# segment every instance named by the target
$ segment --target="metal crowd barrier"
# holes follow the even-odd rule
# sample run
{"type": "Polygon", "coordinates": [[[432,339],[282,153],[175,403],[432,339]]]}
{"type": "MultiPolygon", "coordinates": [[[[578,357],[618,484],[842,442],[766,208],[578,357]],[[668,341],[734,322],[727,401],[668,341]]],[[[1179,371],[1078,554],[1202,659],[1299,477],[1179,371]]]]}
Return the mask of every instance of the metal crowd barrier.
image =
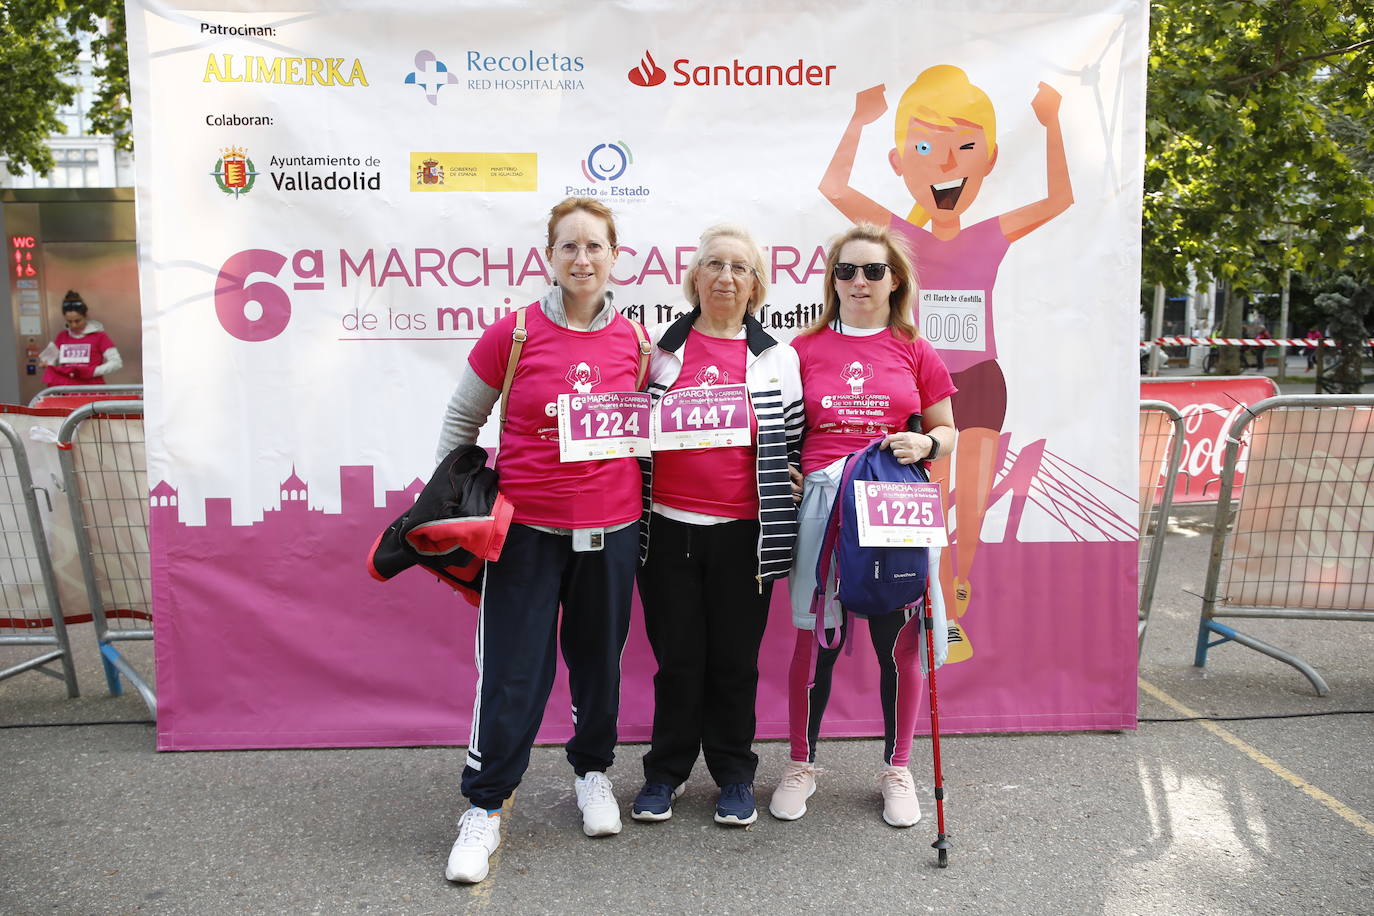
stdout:
{"type": "Polygon", "coordinates": [[[1163,401],[1141,400],[1139,410],[1139,524],[1138,655],[1143,652],[1143,645],[1161,561],[1170,508],[1182,458],[1185,439],[1184,420],[1177,408],[1163,401]]]}
{"type": "MultiPolygon", "coordinates": [[[[80,696],[74,664],[40,514],[28,459],[23,442],[9,423],[0,419],[0,533],[7,549],[0,563],[0,645],[40,649],[54,647],[0,670],[0,680],[31,670],[65,681],[68,697],[80,696]],[[47,666],[60,661],[61,675],[47,666]]],[[[45,499],[51,500],[47,490],[41,490],[45,499]]]]}
{"type": "Polygon", "coordinates": [[[1205,587],[1194,664],[1205,667],[1209,648],[1232,640],[1294,666],[1310,680],[1320,697],[1330,693],[1325,680],[1303,659],[1219,622],[1218,617],[1353,620],[1374,621],[1374,425],[1374,395],[1313,395],[1268,398],[1254,404],[1233,422],[1229,430],[1210,560],[1205,587]],[[1240,441],[1248,427],[1250,438],[1244,485],[1234,506],[1231,499],[1240,441]]]}
{"type": "Polygon", "coordinates": [[[152,626],[148,528],[149,489],[147,485],[142,401],[113,400],[90,403],[72,412],[59,431],[57,444],[86,587],[110,693],[121,694],[120,674],[139,691],[151,712],[156,713],[155,691],[115,647],[118,641],[152,639],[152,626]]]}
{"type": "Polygon", "coordinates": [[[125,384],[76,385],[56,386],[46,388],[38,392],[29,402],[29,407],[37,407],[44,399],[70,396],[74,397],[81,396],[88,398],[92,395],[108,395],[114,397],[126,397],[130,396],[141,398],[143,393],[143,385],[138,383],[129,383],[125,384]]]}

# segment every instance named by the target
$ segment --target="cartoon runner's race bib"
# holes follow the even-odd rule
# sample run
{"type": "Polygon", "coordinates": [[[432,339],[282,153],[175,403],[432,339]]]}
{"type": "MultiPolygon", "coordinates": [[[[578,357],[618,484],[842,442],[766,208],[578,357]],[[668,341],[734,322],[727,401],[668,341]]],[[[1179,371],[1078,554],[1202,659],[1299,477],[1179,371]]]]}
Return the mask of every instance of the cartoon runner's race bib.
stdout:
{"type": "Polygon", "coordinates": [[[652,416],[651,445],[654,450],[750,446],[752,441],[748,391],[744,384],[678,389],[664,394],[652,416]]]}
{"type": "Polygon", "coordinates": [[[859,544],[866,547],[944,547],[948,542],[938,483],[911,483],[855,480],[855,513],[857,517],[859,544]]]}
{"type": "Polygon", "coordinates": [[[650,449],[649,433],[651,400],[649,394],[637,392],[559,394],[557,402],[559,456],[562,463],[648,455],[650,449]]]}
{"type": "Polygon", "coordinates": [[[919,296],[920,332],[937,350],[960,350],[982,352],[986,350],[987,304],[984,290],[956,290],[922,289],[919,296]]]}
{"type": "Polygon", "coordinates": [[[58,363],[63,365],[76,364],[87,364],[90,360],[93,346],[87,341],[86,343],[72,343],[64,344],[60,347],[58,363]]]}

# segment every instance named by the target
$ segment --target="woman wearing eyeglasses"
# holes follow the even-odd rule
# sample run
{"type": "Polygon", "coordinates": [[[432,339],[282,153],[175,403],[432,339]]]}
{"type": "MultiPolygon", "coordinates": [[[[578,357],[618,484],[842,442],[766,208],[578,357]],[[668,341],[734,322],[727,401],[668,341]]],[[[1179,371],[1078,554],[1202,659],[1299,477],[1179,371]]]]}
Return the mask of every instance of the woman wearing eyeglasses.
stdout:
{"type": "MultiPolygon", "coordinates": [[[[500,843],[500,810],[522,779],[552,686],[559,647],[569,672],[574,732],[565,749],[576,774],[574,790],[587,836],[605,836],[621,831],[620,812],[605,772],[613,763],[620,688],[620,658],[628,631],[641,506],[641,473],[635,458],[560,462],[557,400],[561,394],[637,391],[645,331],[616,311],[606,285],[617,256],[617,234],[611,211],[594,199],[569,197],[549,212],[547,253],[556,283],[540,300],[524,309],[524,342],[516,364],[497,460],[501,491],[516,507],[500,559],[486,564],[477,635],[478,688],[461,790],[472,805],[462,816],[445,872],[449,880],[474,883],[487,877],[489,856],[500,843]]],[[[446,411],[437,456],[440,461],[457,445],[473,443],[500,396],[518,326],[514,313],[491,325],[476,344],[446,411]]]]}
{"type": "Polygon", "coordinates": [[[643,760],[645,783],[633,804],[632,817],[645,822],[666,820],[700,753],[720,790],[714,820],[725,826],[745,826],[756,820],[753,784],[758,757],[752,750],[759,653],[774,580],[788,573],[797,529],[788,471],[799,463],[803,405],[796,353],[770,336],[753,316],[768,292],[762,253],[747,231],[735,225],[718,225],[705,231],[683,283],[692,312],[655,330],[649,384],[661,439],[645,474],[646,517],[639,584],[648,635],[659,668],[654,678],[655,710],[651,745],[643,760]]]}
{"type": "MultiPolygon", "coordinates": [[[[819,648],[812,672],[815,619],[812,610],[817,555],[847,456],[878,438],[905,465],[951,452],[956,436],[950,398],[956,389],[939,355],[911,324],[911,305],[918,285],[908,253],[887,229],[861,222],[841,235],[829,248],[825,278],[825,305],[817,322],[792,341],[799,356],[805,396],[806,429],[801,464],[804,477],[797,551],[789,582],[794,624],[798,628],[789,675],[790,761],[770,801],[769,811],[780,820],[795,820],[806,813],[806,801],[816,790],[815,749],[832,682],[833,668],[849,629],[848,621],[828,605],[824,612],[826,630],[841,628],[833,649],[819,648]],[[907,430],[913,414],[921,415],[921,432],[907,430]]],[[[879,776],[884,821],[895,827],[911,826],[921,817],[908,761],[921,696],[920,613],[911,609],[868,619],[868,629],[880,669],[879,699],[884,723],[884,767],[879,776]]],[[[932,582],[937,651],[943,646],[942,603],[932,582]]]]}

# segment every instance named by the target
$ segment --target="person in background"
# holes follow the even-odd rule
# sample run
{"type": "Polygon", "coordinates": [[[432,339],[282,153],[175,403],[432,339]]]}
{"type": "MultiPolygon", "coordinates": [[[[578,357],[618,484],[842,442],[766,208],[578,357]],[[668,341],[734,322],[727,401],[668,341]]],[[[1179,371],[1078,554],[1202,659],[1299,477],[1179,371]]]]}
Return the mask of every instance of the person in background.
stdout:
{"type": "MultiPolygon", "coordinates": [[[[1306,364],[1307,371],[1313,371],[1317,358],[1318,346],[1314,345],[1305,348],[1306,364]]],[[[1319,341],[1323,340],[1323,335],[1320,329],[1313,327],[1306,333],[1305,338],[1310,341],[1319,341]]]]}
{"type": "Polygon", "coordinates": [[[727,826],[748,826],[757,818],[753,785],[759,757],[753,752],[759,651],[767,620],[774,580],[788,574],[797,528],[788,470],[799,465],[804,412],[796,351],[772,338],[754,317],[768,291],[763,254],[750,235],[738,226],[718,225],[705,231],[682,285],[693,311],[655,330],[648,389],[657,406],[666,394],[686,389],[715,393],[725,407],[694,407],[703,427],[733,416],[733,443],[714,447],[661,449],[645,464],[649,480],[639,582],[647,633],[657,664],[652,742],[643,760],[645,783],[632,807],[633,819],[660,822],[672,816],[671,806],[701,754],[720,791],[714,821],[727,826]]]}
{"type": "MultiPolygon", "coordinates": [[[[447,880],[475,884],[488,876],[490,856],[500,844],[501,809],[523,778],[552,687],[560,648],[568,673],[574,735],[565,745],[584,833],[592,838],[621,832],[620,812],[606,770],[613,764],[620,696],[620,658],[628,635],[642,502],[640,466],[634,457],[563,462],[559,453],[558,396],[596,388],[597,394],[637,391],[641,361],[647,365],[647,333],[615,310],[607,285],[618,254],[616,229],[610,209],[595,199],[575,197],[563,200],[549,211],[546,252],[556,283],[539,301],[524,308],[523,347],[517,360],[496,462],[502,494],[515,505],[514,516],[500,558],[486,564],[476,635],[477,689],[461,792],[470,801],[446,864],[447,880]]],[[[517,312],[489,326],[474,346],[445,413],[436,459],[441,461],[458,445],[471,444],[500,398],[517,329],[517,312]]]]}
{"type": "Polygon", "coordinates": [[[73,290],[66,293],[61,308],[65,326],[39,355],[39,362],[45,366],[43,381],[47,387],[106,384],[106,376],[123,368],[122,359],[113,341],[104,331],[102,323],[88,319],[88,308],[78,293],[73,290]]]}

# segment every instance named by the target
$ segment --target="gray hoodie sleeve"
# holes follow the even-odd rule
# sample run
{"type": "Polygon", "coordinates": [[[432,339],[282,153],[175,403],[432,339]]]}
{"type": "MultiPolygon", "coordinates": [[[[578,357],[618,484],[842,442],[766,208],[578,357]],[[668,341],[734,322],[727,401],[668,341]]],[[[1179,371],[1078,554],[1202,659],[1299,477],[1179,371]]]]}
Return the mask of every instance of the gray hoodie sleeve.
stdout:
{"type": "Polygon", "coordinates": [[[436,457],[436,466],[457,446],[476,443],[479,431],[490,415],[500,398],[500,389],[486,385],[470,366],[465,366],[464,371],[451,397],[444,414],[436,457]]]}

